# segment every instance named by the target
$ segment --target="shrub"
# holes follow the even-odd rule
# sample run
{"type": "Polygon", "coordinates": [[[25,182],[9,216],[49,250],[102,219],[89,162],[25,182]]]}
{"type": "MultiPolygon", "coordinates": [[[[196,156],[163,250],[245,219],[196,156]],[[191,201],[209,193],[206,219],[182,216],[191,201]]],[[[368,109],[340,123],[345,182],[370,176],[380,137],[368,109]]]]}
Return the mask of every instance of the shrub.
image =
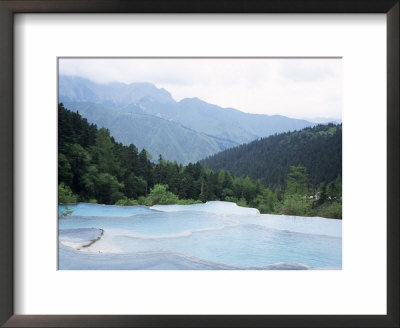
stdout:
{"type": "Polygon", "coordinates": [[[301,196],[297,194],[293,195],[289,195],[285,196],[285,197],[282,204],[281,205],[280,211],[282,214],[289,215],[302,216],[306,216],[309,214],[310,210],[310,203],[307,199],[302,196],[301,196]]]}
{"type": "Polygon", "coordinates": [[[65,217],[73,213],[73,210],[71,209],[67,206],[65,206],[63,211],[59,213],[59,217],[65,217]]]}
{"type": "Polygon", "coordinates": [[[342,219],[342,204],[338,202],[334,201],[330,203],[326,203],[315,210],[315,215],[328,218],[341,219],[342,219]]]}
{"type": "Polygon", "coordinates": [[[137,200],[126,198],[125,198],[118,200],[115,204],[115,205],[122,206],[132,206],[139,205],[139,202],[137,200]]]}
{"type": "Polygon", "coordinates": [[[62,182],[58,187],[58,202],[62,204],[66,204],[77,203],[78,197],[78,195],[74,194],[70,188],[70,187],[66,185],[62,182]]]}
{"type": "Polygon", "coordinates": [[[237,203],[238,201],[239,200],[235,197],[231,196],[226,196],[224,200],[228,202],[232,202],[237,203]]]}
{"type": "Polygon", "coordinates": [[[248,207],[248,205],[246,199],[242,198],[240,200],[236,202],[238,206],[244,207],[248,207]]]}
{"type": "Polygon", "coordinates": [[[178,199],[177,203],[175,204],[183,205],[198,204],[202,204],[202,201],[201,200],[187,199],[178,199]]]}
{"type": "Polygon", "coordinates": [[[156,184],[151,190],[149,194],[146,198],[146,205],[150,206],[158,204],[160,205],[175,204],[177,203],[179,199],[176,195],[169,191],[167,191],[168,185],[166,185],[156,184]]]}

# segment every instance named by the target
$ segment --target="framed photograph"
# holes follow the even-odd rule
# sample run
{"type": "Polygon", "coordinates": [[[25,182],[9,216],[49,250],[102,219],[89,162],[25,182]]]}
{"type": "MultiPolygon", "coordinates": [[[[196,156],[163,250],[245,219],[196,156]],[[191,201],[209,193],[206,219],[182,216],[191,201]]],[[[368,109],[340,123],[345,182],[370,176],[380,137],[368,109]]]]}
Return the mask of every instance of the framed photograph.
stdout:
{"type": "Polygon", "coordinates": [[[295,327],[302,326],[398,326],[399,112],[399,5],[398,1],[306,2],[290,0],[281,2],[212,3],[91,1],[87,3],[63,1],[1,1],[2,120],[0,129],[3,154],[0,160],[1,183],[0,276],[0,323],[6,327],[27,326],[237,326],[295,327]]]}
{"type": "Polygon", "coordinates": [[[59,238],[58,270],[342,270],[342,264],[342,62],[341,58],[323,58],[185,57],[79,58],[58,58],[58,181],[59,212],[58,231],[59,238]],[[239,108],[247,108],[248,112],[228,107],[229,102],[239,108]],[[285,102],[282,98],[283,94],[290,95],[285,102]],[[225,104],[225,108],[215,104],[225,104]]]}

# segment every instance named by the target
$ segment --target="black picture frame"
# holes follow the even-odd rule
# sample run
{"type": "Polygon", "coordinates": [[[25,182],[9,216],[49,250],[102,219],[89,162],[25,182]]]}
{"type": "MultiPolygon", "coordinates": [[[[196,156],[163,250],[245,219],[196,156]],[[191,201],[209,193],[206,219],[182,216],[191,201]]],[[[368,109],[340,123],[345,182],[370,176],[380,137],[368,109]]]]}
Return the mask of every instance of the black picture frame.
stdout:
{"type": "Polygon", "coordinates": [[[196,0],[85,0],[0,0],[0,150],[0,324],[6,327],[189,327],[382,327],[399,327],[399,162],[399,27],[399,0],[196,0]],[[13,207],[18,206],[17,195],[13,195],[13,132],[13,18],[15,13],[385,13],[387,17],[387,315],[265,315],[238,316],[222,315],[205,316],[201,315],[116,315],[14,315],[13,278],[13,207]]]}

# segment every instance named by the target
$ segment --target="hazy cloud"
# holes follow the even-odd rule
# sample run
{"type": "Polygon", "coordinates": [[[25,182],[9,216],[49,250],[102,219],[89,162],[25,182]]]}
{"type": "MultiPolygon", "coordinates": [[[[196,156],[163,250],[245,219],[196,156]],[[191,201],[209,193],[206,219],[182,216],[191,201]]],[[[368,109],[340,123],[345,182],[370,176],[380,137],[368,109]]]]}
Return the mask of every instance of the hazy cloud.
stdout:
{"type": "Polygon", "coordinates": [[[150,82],[161,88],[168,90],[176,100],[192,97],[197,97],[214,104],[224,107],[232,107],[246,112],[272,114],[277,114],[299,118],[324,117],[342,119],[342,63],[340,59],[207,59],[142,59],[138,58],[110,59],[71,59],[59,59],[59,70],[61,74],[82,76],[96,82],[105,83],[117,81],[126,83],[139,82],[150,82]]]}
{"type": "Polygon", "coordinates": [[[335,64],[331,61],[327,60],[288,60],[288,62],[281,66],[281,70],[282,76],[289,80],[292,80],[296,82],[315,82],[322,81],[331,77],[334,77],[337,68],[335,64]]]}

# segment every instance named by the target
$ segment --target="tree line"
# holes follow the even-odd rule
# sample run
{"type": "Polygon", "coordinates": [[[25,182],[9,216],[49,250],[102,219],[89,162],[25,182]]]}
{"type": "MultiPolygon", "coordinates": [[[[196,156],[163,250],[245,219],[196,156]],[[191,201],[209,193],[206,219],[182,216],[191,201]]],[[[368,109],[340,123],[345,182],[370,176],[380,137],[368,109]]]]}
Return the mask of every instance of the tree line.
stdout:
{"type": "Polygon", "coordinates": [[[285,188],[267,186],[259,179],[254,179],[248,176],[235,176],[228,170],[213,170],[197,162],[184,165],[164,160],[161,155],[154,161],[144,148],[140,152],[134,144],[126,146],[116,141],[105,128],[100,128],[90,123],[77,112],[69,111],[60,103],[58,109],[58,156],[59,202],[63,204],[78,202],[125,205],[184,204],[200,203],[213,200],[221,200],[234,202],[241,206],[257,207],[262,213],[277,213],[293,215],[318,215],[328,217],[341,218],[341,181],[340,174],[328,183],[320,183],[315,190],[310,186],[308,173],[304,166],[292,166],[286,178],[285,188]]]}
{"type": "Polygon", "coordinates": [[[265,186],[284,188],[291,166],[305,166],[309,175],[309,183],[315,188],[322,183],[326,184],[336,179],[342,172],[342,125],[328,124],[310,127],[297,131],[283,133],[270,136],[220,152],[201,161],[202,164],[207,166],[214,170],[222,169],[231,171],[236,176],[249,176],[256,180],[260,179],[265,186]]]}

